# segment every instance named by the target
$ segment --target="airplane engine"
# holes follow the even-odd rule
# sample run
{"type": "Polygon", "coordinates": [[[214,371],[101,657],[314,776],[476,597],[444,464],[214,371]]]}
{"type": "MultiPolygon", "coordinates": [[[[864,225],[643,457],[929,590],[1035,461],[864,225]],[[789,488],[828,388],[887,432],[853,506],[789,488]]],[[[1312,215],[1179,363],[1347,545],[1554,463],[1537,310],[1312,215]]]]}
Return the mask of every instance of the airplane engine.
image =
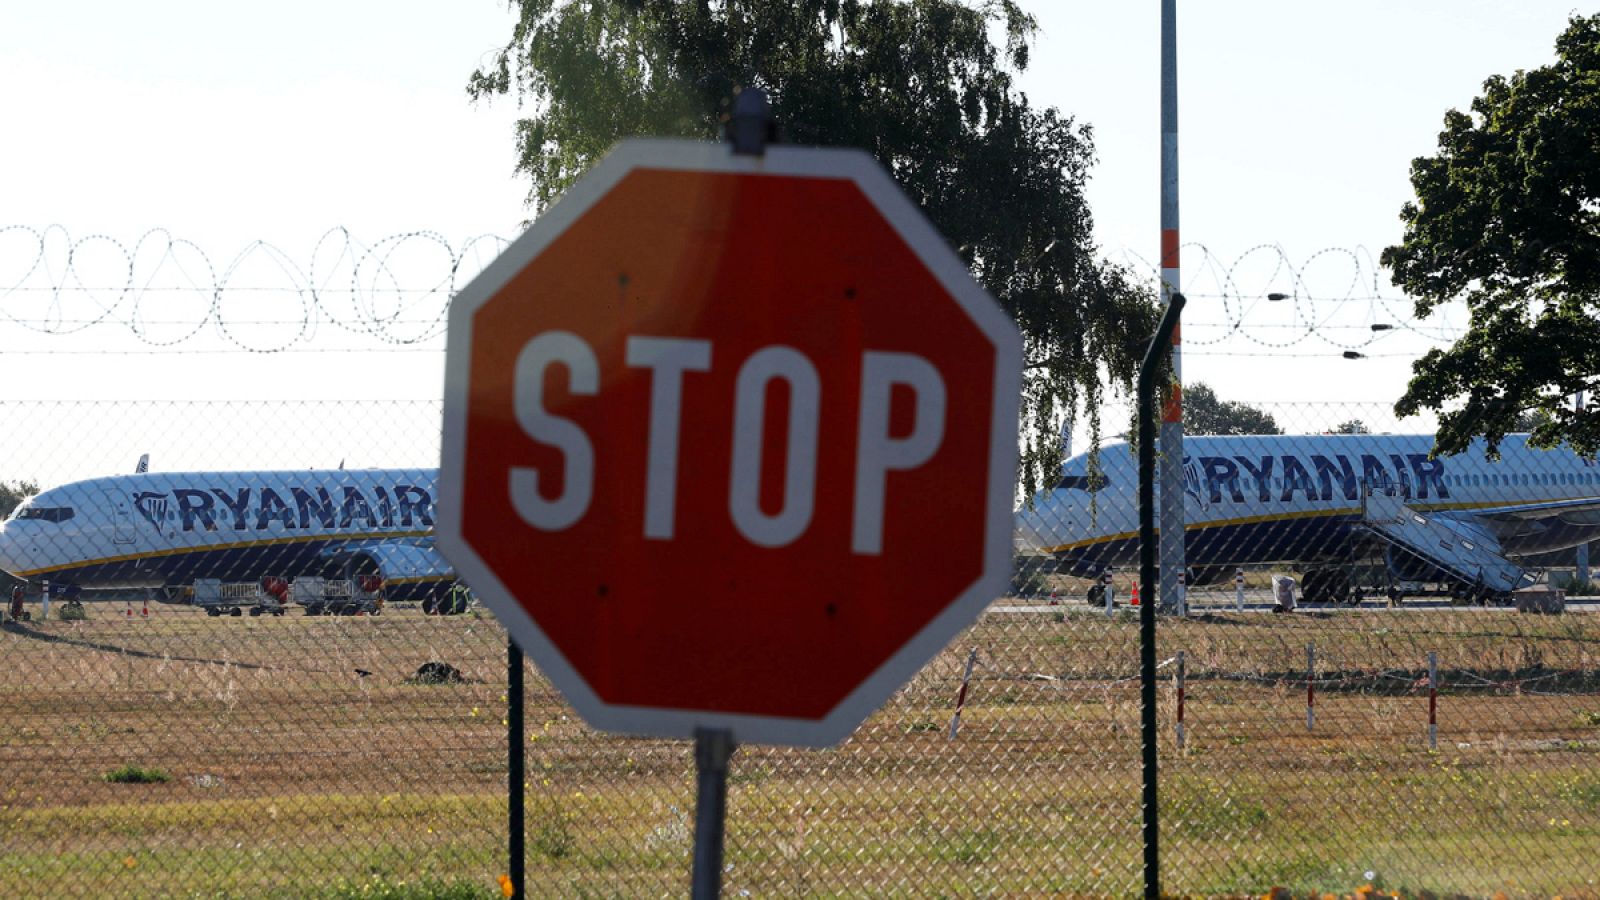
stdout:
{"type": "Polygon", "coordinates": [[[327,576],[350,581],[369,594],[381,593],[385,600],[422,600],[425,606],[432,600],[445,595],[453,581],[453,574],[447,562],[431,545],[394,542],[350,548],[334,557],[329,564],[327,576]]]}

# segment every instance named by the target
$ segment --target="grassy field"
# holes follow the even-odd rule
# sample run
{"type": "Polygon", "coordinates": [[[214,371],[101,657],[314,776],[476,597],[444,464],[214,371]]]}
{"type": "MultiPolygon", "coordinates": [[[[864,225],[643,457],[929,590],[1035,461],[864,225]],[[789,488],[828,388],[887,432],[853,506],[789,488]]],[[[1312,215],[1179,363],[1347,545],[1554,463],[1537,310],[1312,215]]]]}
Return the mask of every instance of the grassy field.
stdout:
{"type": "MultiPolygon", "coordinates": [[[[0,634],[5,697],[0,727],[0,896],[498,896],[505,860],[505,635],[487,614],[439,619],[397,609],[375,618],[209,619],[191,609],[164,607],[130,621],[118,606],[90,605],[87,622],[22,623],[0,634]],[[461,681],[423,684],[412,676],[430,660],[457,667],[461,681]]],[[[1304,894],[1350,894],[1365,885],[1408,895],[1600,897],[1600,615],[1530,617],[1502,611],[1364,611],[1220,614],[1162,624],[1159,658],[1185,653],[1187,746],[1175,746],[1175,661],[1161,669],[1163,886],[1173,894],[1258,895],[1277,885],[1304,894]],[[1428,748],[1426,670],[1430,650],[1439,656],[1438,749],[1428,748]],[[1306,729],[1306,644],[1316,645],[1316,723],[1306,729]]],[[[743,747],[732,761],[725,884],[728,895],[1121,896],[1137,892],[1141,867],[1137,624],[1128,612],[1110,618],[1077,605],[1039,613],[991,613],[949,648],[846,744],[824,752],[743,747]],[[958,739],[948,740],[951,710],[969,648],[980,653],[958,739]]],[[[528,878],[536,896],[676,896],[686,892],[693,816],[693,760],[687,743],[618,739],[584,729],[536,671],[528,672],[528,878]]]]}

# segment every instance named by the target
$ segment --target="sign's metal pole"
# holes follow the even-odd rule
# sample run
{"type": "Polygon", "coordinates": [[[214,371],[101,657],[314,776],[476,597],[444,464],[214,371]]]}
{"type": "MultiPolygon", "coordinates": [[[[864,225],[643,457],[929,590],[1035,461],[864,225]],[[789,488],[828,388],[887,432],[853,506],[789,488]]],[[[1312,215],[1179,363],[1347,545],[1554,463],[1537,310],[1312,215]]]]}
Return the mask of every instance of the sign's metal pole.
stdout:
{"type": "Polygon", "coordinates": [[[698,779],[695,840],[691,895],[694,900],[716,900],[720,895],[727,785],[728,763],[737,746],[731,731],[724,729],[701,729],[695,732],[695,754],[698,779]]]}
{"type": "Polygon", "coordinates": [[[520,899],[527,897],[525,889],[525,757],[526,741],[524,737],[524,655],[515,640],[508,638],[507,700],[508,780],[508,825],[509,835],[508,858],[511,897],[520,899]]]}

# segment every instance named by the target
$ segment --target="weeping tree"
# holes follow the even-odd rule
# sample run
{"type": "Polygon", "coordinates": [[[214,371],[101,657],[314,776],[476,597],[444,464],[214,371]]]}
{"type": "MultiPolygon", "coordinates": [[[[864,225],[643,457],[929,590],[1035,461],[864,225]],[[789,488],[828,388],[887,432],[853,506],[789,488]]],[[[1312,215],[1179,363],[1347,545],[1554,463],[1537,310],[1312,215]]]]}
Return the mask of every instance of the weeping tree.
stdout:
{"type": "Polygon", "coordinates": [[[1098,410],[1104,391],[1129,387],[1158,313],[1152,289],[1125,270],[1098,259],[1084,189],[1094,157],[1091,128],[1052,108],[1035,108],[1012,81],[1027,65],[1036,23],[1011,0],[749,0],[735,4],[692,0],[515,0],[520,15],[508,42],[467,83],[474,101],[513,94],[527,114],[517,123],[518,169],[532,178],[527,204],[536,216],[623,136],[646,135],[717,139],[737,91],[752,85],[768,92],[783,141],[801,144],[862,147],[873,154],[930,217],[978,279],[1014,318],[1025,338],[1027,357],[1022,408],[1022,490],[1028,494],[1060,469],[1060,424],[1084,414],[1098,439],[1098,410]]]}

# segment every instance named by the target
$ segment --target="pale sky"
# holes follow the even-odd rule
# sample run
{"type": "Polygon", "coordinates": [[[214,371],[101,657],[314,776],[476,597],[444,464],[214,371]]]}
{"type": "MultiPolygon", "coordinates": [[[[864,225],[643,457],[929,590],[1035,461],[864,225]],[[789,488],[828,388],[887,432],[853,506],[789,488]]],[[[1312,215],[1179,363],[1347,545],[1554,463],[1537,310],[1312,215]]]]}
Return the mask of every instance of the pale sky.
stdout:
{"type": "MultiPolygon", "coordinates": [[[[154,0],[147,3],[8,4],[0,14],[0,114],[0,229],[0,249],[0,379],[4,400],[359,397],[414,400],[440,397],[441,341],[426,340],[407,353],[388,348],[427,334],[449,286],[450,254],[478,235],[515,236],[528,184],[514,174],[513,98],[475,109],[465,95],[466,76],[508,38],[513,18],[500,2],[286,1],[266,6],[154,0]],[[147,240],[133,269],[149,289],[134,317],[127,299],[105,314],[106,293],[73,288],[54,295],[70,242],[103,234],[78,246],[74,269],[105,282],[151,228],[186,242],[164,260],[147,240]],[[344,331],[334,319],[355,320],[348,293],[302,334],[304,299],[285,288],[314,278],[335,299],[355,274],[371,316],[397,318],[381,336],[344,331]],[[403,303],[371,265],[357,274],[319,238],[337,226],[386,255],[393,280],[412,292],[403,303]],[[213,325],[181,341],[210,298],[188,286],[222,278],[235,262],[223,315],[234,324],[225,338],[213,325]],[[71,335],[39,334],[24,325],[62,329],[105,315],[110,319],[71,335]],[[262,349],[291,343],[302,353],[224,353],[237,345],[262,349]],[[35,260],[34,234],[50,227],[43,260],[35,260]],[[385,245],[378,242],[414,231],[438,235],[385,245]]],[[[1232,0],[1179,6],[1181,210],[1185,255],[1187,378],[1210,381],[1225,398],[1259,401],[1393,401],[1423,340],[1402,331],[1368,348],[1371,359],[1342,360],[1338,347],[1304,336],[1308,317],[1338,340],[1366,341],[1369,323],[1397,317],[1368,299],[1377,292],[1402,314],[1409,306],[1370,260],[1401,235],[1397,212],[1410,195],[1408,161],[1433,150],[1445,109],[1466,107],[1488,75],[1547,64],[1572,6],[1539,0],[1315,4],[1232,0]],[[1308,302],[1269,305],[1255,299],[1271,290],[1301,293],[1308,302]],[[1223,329],[1243,301],[1244,337],[1223,329]],[[1235,300],[1221,297],[1230,265],[1235,300]]],[[[1158,232],[1158,1],[1140,3],[1030,2],[1042,29],[1022,85],[1036,105],[1053,105],[1095,127],[1099,158],[1089,190],[1100,244],[1108,257],[1140,266],[1154,261],[1158,232]]],[[[482,265],[495,245],[482,242],[461,266],[467,273],[482,265]]]]}

